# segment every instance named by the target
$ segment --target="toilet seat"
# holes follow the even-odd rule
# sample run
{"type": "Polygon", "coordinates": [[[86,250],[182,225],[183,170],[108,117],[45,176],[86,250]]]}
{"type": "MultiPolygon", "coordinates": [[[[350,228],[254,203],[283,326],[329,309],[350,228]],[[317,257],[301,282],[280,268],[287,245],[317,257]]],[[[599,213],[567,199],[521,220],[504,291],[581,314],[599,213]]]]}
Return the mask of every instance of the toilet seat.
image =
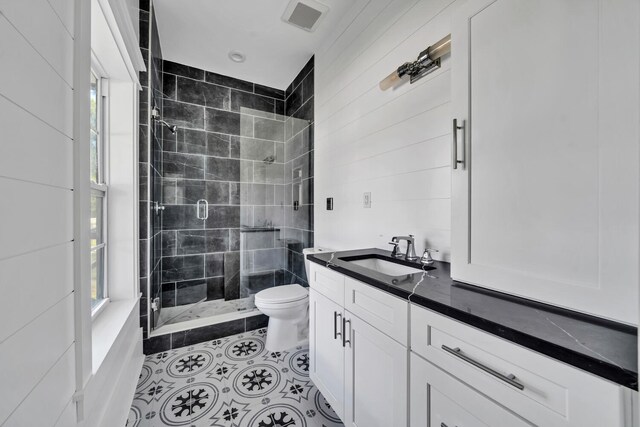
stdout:
{"type": "Polygon", "coordinates": [[[308,290],[297,284],[278,286],[260,291],[255,296],[255,303],[266,306],[289,306],[302,301],[308,298],[308,290]]]}

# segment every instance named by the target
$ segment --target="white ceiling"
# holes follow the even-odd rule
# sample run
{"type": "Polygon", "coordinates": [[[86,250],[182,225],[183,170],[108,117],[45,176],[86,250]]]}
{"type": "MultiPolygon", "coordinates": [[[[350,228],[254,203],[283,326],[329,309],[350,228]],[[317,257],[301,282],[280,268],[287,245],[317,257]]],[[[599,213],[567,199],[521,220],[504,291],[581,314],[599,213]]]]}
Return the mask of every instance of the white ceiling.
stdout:
{"type": "Polygon", "coordinates": [[[281,17],[290,0],[154,0],[156,11],[161,45],[164,59],[281,89],[285,89],[325,40],[339,35],[342,29],[348,25],[347,19],[356,9],[360,9],[369,0],[319,0],[330,9],[314,33],[310,33],[282,21],[281,17]],[[244,63],[234,63],[227,57],[230,50],[237,50],[247,55],[244,63]]]}

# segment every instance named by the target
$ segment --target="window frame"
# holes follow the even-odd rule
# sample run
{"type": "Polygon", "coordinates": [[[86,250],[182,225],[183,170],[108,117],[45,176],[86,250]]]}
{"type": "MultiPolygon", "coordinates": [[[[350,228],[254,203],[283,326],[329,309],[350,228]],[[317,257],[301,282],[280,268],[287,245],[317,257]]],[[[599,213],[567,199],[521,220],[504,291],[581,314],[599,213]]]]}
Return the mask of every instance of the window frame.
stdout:
{"type": "MultiPolygon", "coordinates": [[[[108,281],[108,232],[109,166],[108,161],[109,127],[108,114],[109,108],[108,87],[108,80],[103,68],[97,58],[92,54],[90,74],[96,79],[96,137],[97,156],[96,160],[97,172],[96,178],[98,182],[94,182],[89,175],[90,189],[90,199],[95,196],[102,200],[102,215],[101,220],[102,242],[94,246],[90,244],[90,261],[94,252],[98,254],[101,250],[102,264],[101,272],[102,292],[103,298],[93,305],[93,298],[91,305],[91,317],[94,321],[98,315],[104,311],[110,301],[108,281]]],[[[94,131],[90,123],[90,132],[94,131]]],[[[97,254],[96,261],[99,262],[97,254]]]]}

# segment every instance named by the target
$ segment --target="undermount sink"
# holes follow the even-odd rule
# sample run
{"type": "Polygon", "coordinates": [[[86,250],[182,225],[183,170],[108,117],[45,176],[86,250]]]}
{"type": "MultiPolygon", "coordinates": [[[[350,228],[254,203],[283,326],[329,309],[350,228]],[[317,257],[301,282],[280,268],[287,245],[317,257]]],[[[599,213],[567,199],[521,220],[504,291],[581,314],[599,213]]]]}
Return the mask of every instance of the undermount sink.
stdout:
{"type": "Polygon", "coordinates": [[[401,264],[377,258],[367,258],[363,259],[354,259],[356,260],[343,259],[343,260],[355,265],[369,269],[390,276],[399,276],[418,273],[422,272],[422,269],[401,264]]]}

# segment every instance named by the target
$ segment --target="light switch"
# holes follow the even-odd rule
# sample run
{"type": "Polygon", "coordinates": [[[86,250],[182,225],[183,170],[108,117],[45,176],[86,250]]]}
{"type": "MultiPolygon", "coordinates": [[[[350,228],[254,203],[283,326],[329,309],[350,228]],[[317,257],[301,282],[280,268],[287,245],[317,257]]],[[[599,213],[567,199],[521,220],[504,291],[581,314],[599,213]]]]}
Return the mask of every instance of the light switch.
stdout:
{"type": "Polygon", "coordinates": [[[363,207],[366,208],[371,208],[371,192],[365,192],[363,198],[363,207]]]}

